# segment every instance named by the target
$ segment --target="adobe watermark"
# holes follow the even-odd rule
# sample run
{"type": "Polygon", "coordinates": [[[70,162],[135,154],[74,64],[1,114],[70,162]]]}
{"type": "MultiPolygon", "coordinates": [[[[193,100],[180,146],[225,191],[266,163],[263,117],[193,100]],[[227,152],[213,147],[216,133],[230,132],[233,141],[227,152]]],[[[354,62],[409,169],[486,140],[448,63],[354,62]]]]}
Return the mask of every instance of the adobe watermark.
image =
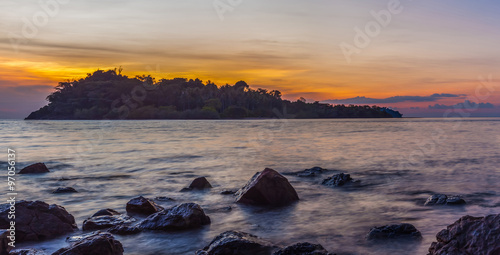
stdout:
{"type": "Polygon", "coordinates": [[[240,5],[243,1],[244,0],[216,0],[213,2],[213,6],[218,16],[221,21],[224,21],[225,17],[224,15],[228,12],[230,12],[234,11],[236,7],[240,5]]]}

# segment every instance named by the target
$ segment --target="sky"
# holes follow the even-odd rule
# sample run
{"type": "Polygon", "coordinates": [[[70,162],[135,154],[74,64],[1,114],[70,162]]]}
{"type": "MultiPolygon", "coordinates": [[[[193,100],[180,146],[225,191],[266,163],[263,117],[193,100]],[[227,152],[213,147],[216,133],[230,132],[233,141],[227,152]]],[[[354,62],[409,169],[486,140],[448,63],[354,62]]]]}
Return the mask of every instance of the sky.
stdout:
{"type": "Polygon", "coordinates": [[[492,0],[467,1],[463,0],[423,1],[411,0],[366,0],[362,1],[316,0],[305,1],[293,0],[151,0],[136,1],[118,0],[1,0],[0,5],[0,119],[25,117],[31,112],[47,104],[46,97],[59,82],[84,77],[95,70],[122,67],[126,75],[132,76],[144,74],[160,78],[196,78],[222,85],[244,80],[252,87],[281,90],[285,99],[295,100],[302,96],[309,102],[318,101],[336,104],[373,104],[395,108],[408,117],[437,117],[450,116],[449,111],[459,112],[463,116],[500,116],[500,14],[500,3],[492,0]]]}

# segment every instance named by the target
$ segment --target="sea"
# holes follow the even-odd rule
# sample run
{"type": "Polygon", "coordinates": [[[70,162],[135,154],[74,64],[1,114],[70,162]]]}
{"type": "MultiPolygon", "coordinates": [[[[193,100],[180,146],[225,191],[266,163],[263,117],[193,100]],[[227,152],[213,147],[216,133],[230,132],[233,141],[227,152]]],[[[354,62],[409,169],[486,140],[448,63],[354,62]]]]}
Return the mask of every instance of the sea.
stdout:
{"type": "Polygon", "coordinates": [[[100,209],[111,208],[123,213],[127,202],[138,195],[150,198],[164,197],[156,203],[166,208],[187,202],[199,203],[213,223],[200,229],[176,232],[145,232],[135,235],[116,237],[123,245],[126,254],[132,255],[191,254],[207,245],[217,235],[230,229],[254,234],[279,246],[285,246],[300,242],[318,243],[334,254],[426,254],[437,233],[465,215],[482,216],[500,213],[500,118],[403,118],[399,119],[307,119],[301,120],[279,119],[251,120],[180,120],[54,121],[0,120],[0,139],[4,156],[0,154],[0,165],[4,171],[2,185],[4,202],[7,202],[7,149],[15,150],[17,169],[43,161],[52,172],[44,174],[16,175],[17,200],[39,200],[62,206],[75,217],[79,230],[70,234],[41,242],[18,243],[16,248],[39,248],[49,254],[62,247],[69,246],[66,237],[86,233],[81,230],[82,222],[100,209]],[[283,173],[297,192],[301,200],[288,206],[275,208],[250,206],[235,203],[235,196],[219,194],[224,190],[236,190],[244,186],[253,175],[267,167],[283,173]],[[399,223],[412,223],[423,235],[422,241],[407,241],[368,242],[365,235],[374,227],[399,223]],[[424,206],[426,199],[435,193],[461,196],[467,203],[461,206],[424,206]],[[348,173],[361,184],[342,187],[331,187],[320,185],[323,179],[338,173],[348,173]],[[195,178],[204,175],[214,187],[207,191],[179,192],[195,178]],[[328,169],[324,174],[311,178],[298,177],[290,173],[316,166],[328,169]],[[57,187],[74,187],[79,193],[63,194],[52,194],[57,187]]]}

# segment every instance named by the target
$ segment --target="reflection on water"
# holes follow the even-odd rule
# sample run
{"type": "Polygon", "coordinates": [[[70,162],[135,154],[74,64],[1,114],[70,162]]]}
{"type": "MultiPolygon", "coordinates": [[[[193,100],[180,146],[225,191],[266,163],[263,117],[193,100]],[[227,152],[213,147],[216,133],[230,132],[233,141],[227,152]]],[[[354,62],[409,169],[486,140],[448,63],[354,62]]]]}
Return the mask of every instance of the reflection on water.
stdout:
{"type": "MultiPolygon", "coordinates": [[[[200,204],[212,219],[212,224],[200,230],[173,233],[147,232],[132,236],[117,236],[125,248],[126,254],[191,254],[205,245],[216,235],[227,230],[240,230],[266,238],[281,246],[301,241],[319,243],[332,252],[351,254],[425,254],[436,233],[462,216],[468,214],[477,216],[499,213],[500,161],[498,134],[500,119],[487,119],[449,120],[431,119],[368,120],[257,120],[221,121],[0,121],[2,144],[17,149],[19,165],[23,166],[36,162],[45,162],[52,172],[47,174],[18,176],[19,199],[39,200],[62,205],[75,216],[80,228],[82,221],[100,209],[112,208],[125,213],[125,203],[134,196],[168,197],[176,200],[157,200],[159,204],[167,208],[182,202],[195,202],[200,204]],[[235,204],[232,196],[219,195],[220,191],[240,188],[257,172],[269,167],[281,172],[298,171],[318,165],[331,170],[320,176],[308,179],[286,174],[301,198],[299,202],[284,208],[261,208],[235,204]],[[416,226],[423,234],[422,242],[373,244],[364,240],[371,227],[406,221],[416,226]],[[426,198],[435,192],[463,195],[468,204],[460,207],[423,207],[426,198]],[[322,179],[339,172],[344,172],[361,181],[361,185],[351,188],[332,188],[320,185],[322,179]],[[214,187],[210,192],[179,193],[196,176],[206,176],[214,187]],[[70,185],[80,192],[72,194],[50,194],[53,189],[70,185]]],[[[67,244],[62,237],[50,241],[24,245],[46,249],[49,253],[67,244]]]]}

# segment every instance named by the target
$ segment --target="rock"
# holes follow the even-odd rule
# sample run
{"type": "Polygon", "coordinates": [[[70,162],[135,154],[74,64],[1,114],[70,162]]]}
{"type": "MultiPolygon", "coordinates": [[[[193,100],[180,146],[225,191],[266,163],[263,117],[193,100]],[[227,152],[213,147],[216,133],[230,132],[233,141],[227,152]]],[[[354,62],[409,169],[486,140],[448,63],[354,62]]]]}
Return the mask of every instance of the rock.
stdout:
{"type": "Polygon", "coordinates": [[[92,217],[84,221],[82,226],[82,230],[99,230],[117,226],[127,224],[129,224],[136,221],[135,218],[125,215],[120,214],[118,215],[104,215],[92,217]]]}
{"type": "Polygon", "coordinates": [[[388,225],[380,227],[376,227],[371,229],[367,236],[367,240],[373,240],[394,239],[399,239],[422,240],[422,235],[413,225],[406,223],[401,223],[403,224],[388,225]]]}
{"type": "Polygon", "coordinates": [[[432,243],[429,249],[429,255],[451,255],[474,254],[482,254],[489,255],[500,254],[500,214],[490,215],[484,217],[480,217],[464,216],[454,223],[450,225],[445,229],[441,231],[436,235],[437,241],[432,243]]]}
{"type": "Polygon", "coordinates": [[[132,213],[142,214],[149,215],[157,212],[163,210],[163,207],[162,207],[158,205],[154,202],[148,199],[141,196],[134,198],[129,201],[126,206],[126,211],[132,213]]]}
{"type": "Polygon", "coordinates": [[[345,185],[346,184],[350,184],[360,182],[358,181],[354,181],[350,176],[350,174],[339,173],[328,178],[323,180],[322,183],[323,185],[332,186],[336,187],[345,185]]]}
{"type": "Polygon", "coordinates": [[[29,249],[18,249],[10,252],[9,255],[46,255],[46,254],[43,250],[29,249]]]}
{"type": "Polygon", "coordinates": [[[196,252],[196,255],[270,255],[274,246],[270,243],[254,235],[242,232],[234,231],[226,231],[213,239],[209,245],[200,250],[196,252]]]}
{"type": "Polygon", "coordinates": [[[107,208],[109,209],[102,209],[97,212],[90,217],[94,217],[106,215],[112,216],[113,215],[120,215],[120,213],[115,210],[111,209],[107,208]]]}
{"type": "Polygon", "coordinates": [[[224,190],[219,193],[222,195],[234,195],[236,192],[237,191],[229,190],[224,190]]]}
{"type": "Polygon", "coordinates": [[[4,229],[3,229],[1,230],[0,231],[0,255],[8,255],[10,250],[13,248],[7,244],[11,241],[8,238],[9,234],[10,234],[8,230],[4,229]]]}
{"type": "Polygon", "coordinates": [[[210,218],[205,214],[203,210],[198,204],[192,203],[184,203],[174,207],[170,209],[159,212],[151,215],[138,225],[141,229],[158,230],[168,231],[171,230],[180,230],[198,228],[204,225],[207,225],[211,223],[210,218]]]}
{"type": "Polygon", "coordinates": [[[97,232],[71,244],[70,247],[62,248],[52,254],[53,255],[89,255],[93,254],[98,255],[122,255],[124,251],[122,244],[113,237],[110,233],[104,232],[97,232]]]}
{"type": "Polygon", "coordinates": [[[286,178],[274,170],[267,167],[264,171],[256,173],[248,183],[236,193],[236,201],[239,203],[255,205],[268,205],[277,206],[286,205],[298,200],[300,200],[295,190],[291,185],[286,178]]]}
{"type": "Polygon", "coordinates": [[[51,172],[49,170],[44,163],[36,163],[31,165],[30,165],[20,170],[18,174],[35,174],[51,172]]]}
{"type": "Polygon", "coordinates": [[[141,228],[134,226],[123,225],[119,225],[108,229],[108,232],[119,235],[130,235],[139,233],[143,230],[141,228]]]}
{"type": "MultiPolygon", "coordinates": [[[[54,204],[50,205],[41,201],[20,201],[15,204],[16,220],[16,242],[33,241],[38,241],[48,239],[71,232],[77,229],[74,217],[65,210],[65,208],[54,204]]],[[[10,210],[10,204],[2,204],[0,207],[0,229],[8,229],[10,226],[10,219],[8,219],[8,213],[10,210]]]]}
{"type": "Polygon", "coordinates": [[[76,193],[79,192],[74,189],[75,188],[70,187],[62,187],[58,188],[51,193],[76,193]]]}
{"type": "Polygon", "coordinates": [[[293,174],[299,177],[314,177],[319,175],[327,171],[328,170],[320,167],[315,166],[317,167],[309,168],[311,169],[306,169],[302,171],[296,172],[293,174]]]}
{"type": "Polygon", "coordinates": [[[188,188],[192,189],[196,189],[200,190],[212,188],[211,184],[208,181],[205,177],[199,177],[192,181],[188,188]]]}
{"type": "Polygon", "coordinates": [[[329,254],[321,245],[317,244],[313,244],[306,242],[302,243],[298,243],[291,246],[288,246],[273,253],[273,255],[327,255],[329,254]]]}
{"type": "Polygon", "coordinates": [[[160,201],[175,201],[175,199],[168,197],[162,196],[158,196],[160,197],[155,197],[155,200],[160,201]]]}
{"type": "Polygon", "coordinates": [[[464,200],[457,196],[449,196],[442,194],[433,194],[435,195],[430,196],[425,203],[424,206],[441,205],[459,205],[467,203],[464,200]]]}

